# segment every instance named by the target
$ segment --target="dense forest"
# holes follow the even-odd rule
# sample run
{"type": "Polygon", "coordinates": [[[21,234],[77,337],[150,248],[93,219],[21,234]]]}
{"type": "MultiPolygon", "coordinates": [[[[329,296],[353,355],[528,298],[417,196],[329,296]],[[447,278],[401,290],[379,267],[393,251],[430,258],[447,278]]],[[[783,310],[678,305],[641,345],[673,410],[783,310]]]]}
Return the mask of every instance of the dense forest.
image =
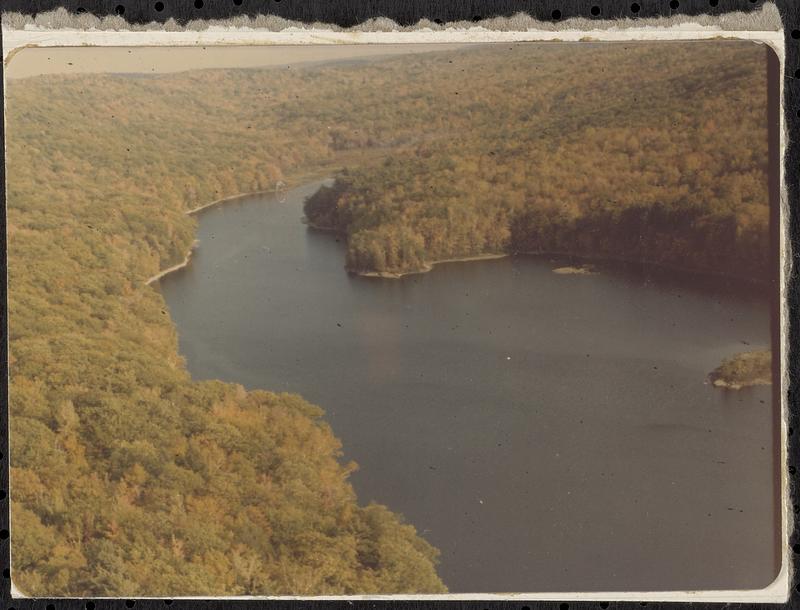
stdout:
{"type": "Polygon", "coordinates": [[[435,571],[437,552],[385,506],[359,504],[347,477],[355,465],[341,463],[341,445],[324,422],[323,411],[299,397],[189,379],[163,298],[145,279],[183,258],[194,238],[195,220],[184,211],[222,197],[298,182],[311,175],[339,175],[333,187],[309,199],[307,214],[313,222],[343,231],[349,238],[348,266],[355,270],[407,270],[444,257],[493,252],[551,250],[632,256],[756,275],[765,265],[767,212],[764,47],[722,41],[681,44],[500,45],[339,64],[253,70],[203,70],[178,74],[45,76],[9,81],[6,89],[12,544],[12,579],[28,595],[170,595],[437,592],[445,590],[435,571]]]}
{"type": "MultiPolygon", "coordinates": [[[[448,131],[447,137],[423,140],[400,155],[390,155],[379,166],[349,168],[306,202],[306,214],[311,224],[339,230],[348,237],[347,267],[352,271],[398,273],[427,269],[432,261],[492,253],[554,253],[662,264],[685,269],[758,279],[768,276],[769,229],[768,224],[765,50],[745,45],[731,47],[723,43],[699,53],[692,45],[665,45],[635,54],[625,47],[594,47],[591,53],[576,54],[570,61],[551,62],[522,48],[494,54],[516,65],[513,72],[488,62],[470,66],[471,79],[457,85],[442,84],[440,95],[450,95],[454,122],[469,121],[463,128],[448,131]]],[[[431,124],[431,134],[441,128],[431,124]]]]}

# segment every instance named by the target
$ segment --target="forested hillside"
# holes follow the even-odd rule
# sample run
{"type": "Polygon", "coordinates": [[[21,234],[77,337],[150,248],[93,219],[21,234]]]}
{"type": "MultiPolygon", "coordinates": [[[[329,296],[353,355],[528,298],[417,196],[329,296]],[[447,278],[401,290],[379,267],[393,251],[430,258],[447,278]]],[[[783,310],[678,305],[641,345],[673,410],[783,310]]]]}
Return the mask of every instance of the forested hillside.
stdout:
{"type": "Polygon", "coordinates": [[[389,156],[380,167],[354,167],[340,174],[332,188],[325,187],[307,202],[306,213],[312,224],[336,229],[348,235],[347,267],[353,271],[399,273],[426,269],[432,261],[492,253],[547,252],[663,264],[680,268],[756,279],[768,276],[768,223],[765,49],[724,43],[698,50],[697,45],[660,45],[634,51],[624,46],[592,46],[566,60],[521,48],[491,54],[470,66],[470,79],[459,86],[442,84],[440,94],[451,97],[453,122],[469,121],[460,129],[431,125],[431,135],[443,128],[449,136],[421,142],[402,155],[389,156]],[[498,63],[501,57],[515,66],[505,69],[498,63]]]}
{"type": "Polygon", "coordinates": [[[336,65],[257,70],[201,71],[161,76],[94,75],[37,77],[9,82],[6,89],[11,443],[12,577],[17,588],[30,595],[147,595],[294,594],[443,591],[435,571],[436,551],[384,506],[358,506],[336,439],[316,408],[299,398],[213,382],[193,383],[185,369],[163,298],[145,279],[182,258],[194,239],[194,220],[183,212],[216,199],[346,168],[333,187],[310,200],[307,213],[313,222],[337,228],[349,236],[349,266],[356,270],[409,270],[441,257],[513,250],[564,249],[577,252],[617,253],[622,240],[646,255],[691,267],[727,266],[732,256],[744,274],[764,269],[766,241],[764,48],[743,43],[717,42],[701,44],[585,45],[512,45],[336,65]],[[674,226],[688,227],[684,244],[677,241],[674,226]]]}

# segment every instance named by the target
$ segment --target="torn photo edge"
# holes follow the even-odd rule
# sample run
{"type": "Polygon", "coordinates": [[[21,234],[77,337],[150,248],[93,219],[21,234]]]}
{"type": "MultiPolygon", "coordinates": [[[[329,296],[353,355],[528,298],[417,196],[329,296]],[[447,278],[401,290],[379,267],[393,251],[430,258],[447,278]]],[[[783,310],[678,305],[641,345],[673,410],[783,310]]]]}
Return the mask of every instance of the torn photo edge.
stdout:
{"type": "MultiPolygon", "coordinates": [[[[422,595],[226,597],[217,600],[294,599],[333,600],[482,600],[486,601],[593,600],[696,602],[778,603],[787,601],[792,580],[790,555],[791,505],[787,451],[790,377],[789,372],[791,263],[790,208],[786,182],[786,148],[789,138],[785,108],[786,37],[779,10],[775,4],[765,4],[760,10],[747,13],[728,13],[716,16],[676,16],[640,19],[598,20],[575,18],[554,23],[537,20],[524,14],[475,22],[458,22],[442,25],[424,19],[415,26],[401,27],[387,19],[378,18],[348,29],[316,23],[310,25],[269,15],[177,23],[128,24],[121,16],[96,17],[90,14],[73,14],[63,9],[31,16],[7,11],[2,16],[3,63],[5,68],[19,50],[29,47],[223,46],[329,45],[465,43],[567,41],[697,41],[723,39],[746,40],[769,46],[777,57],[780,109],[779,124],[774,126],[778,135],[779,191],[780,309],[780,340],[781,368],[779,398],[780,419],[781,569],[776,581],[761,590],[695,591],[602,591],[587,593],[501,593],[422,595]]],[[[7,358],[5,358],[4,392],[7,398],[7,358]]],[[[7,399],[3,405],[8,423],[7,399]]],[[[2,474],[8,482],[7,464],[2,474]]],[[[11,586],[11,596],[21,597],[11,586]]],[[[8,429],[4,445],[7,456],[8,429]]]]}

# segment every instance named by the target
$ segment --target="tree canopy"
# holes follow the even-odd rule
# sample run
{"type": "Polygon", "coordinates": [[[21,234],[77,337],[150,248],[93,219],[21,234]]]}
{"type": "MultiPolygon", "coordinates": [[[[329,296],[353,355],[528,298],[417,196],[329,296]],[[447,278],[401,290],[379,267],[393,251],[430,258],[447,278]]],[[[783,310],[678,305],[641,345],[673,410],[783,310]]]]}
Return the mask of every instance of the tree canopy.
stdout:
{"type": "Polygon", "coordinates": [[[450,97],[449,123],[469,122],[456,130],[445,124],[446,137],[426,138],[387,158],[380,166],[352,167],[341,173],[333,187],[323,188],[306,203],[306,214],[314,225],[337,229],[348,236],[347,268],[357,272],[402,272],[424,269],[437,260],[491,253],[545,252],[670,265],[684,269],[758,279],[769,275],[769,207],[767,185],[766,51],[749,45],[696,43],[684,45],[591,45],[582,52],[565,53],[565,45],[542,52],[526,45],[470,56],[469,80],[459,84],[442,83],[440,97],[450,97]]]}

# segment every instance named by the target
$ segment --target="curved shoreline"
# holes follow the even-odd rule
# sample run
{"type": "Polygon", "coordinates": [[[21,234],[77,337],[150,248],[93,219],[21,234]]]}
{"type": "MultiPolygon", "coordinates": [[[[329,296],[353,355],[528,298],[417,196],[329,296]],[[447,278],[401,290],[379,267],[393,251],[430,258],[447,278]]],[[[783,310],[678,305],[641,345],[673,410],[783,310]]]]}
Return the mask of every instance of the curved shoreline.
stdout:
{"type": "Polygon", "coordinates": [[[234,200],[251,196],[261,195],[276,194],[280,191],[277,189],[271,189],[269,190],[264,190],[252,191],[224,197],[202,205],[191,209],[185,212],[186,215],[191,216],[202,211],[215,206],[219,204],[229,202],[234,200]]]}
{"type": "MultiPolygon", "coordinates": [[[[274,194],[279,191],[273,189],[272,190],[252,191],[229,196],[221,198],[188,210],[183,213],[187,216],[192,216],[200,212],[223,203],[225,203],[251,196],[274,194]]],[[[173,272],[186,267],[190,262],[194,251],[199,244],[199,240],[195,239],[184,257],[183,261],[162,270],[145,280],[144,284],[149,286],[153,283],[158,281],[165,276],[173,272]]]]}
{"type": "Polygon", "coordinates": [[[301,223],[312,229],[324,232],[335,233],[342,235],[346,235],[346,233],[336,228],[317,224],[309,220],[306,215],[301,218],[301,223]]]}
{"type": "MultiPolygon", "coordinates": [[[[635,265],[643,265],[677,272],[703,275],[740,281],[750,285],[763,286],[771,281],[709,270],[688,268],[673,264],[647,260],[634,260],[623,257],[605,255],[595,256],[565,252],[549,251],[517,251],[504,253],[482,254],[463,257],[457,257],[426,262],[422,268],[408,271],[357,271],[345,268],[348,272],[361,277],[389,279],[398,279],[410,275],[428,273],[438,264],[498,259],[519,255],[558,256],[588,262],[612,262],[635,265]]],[[[248,197],[262,195],[272,195],[277,193],[277,189],[270,189],[240,193],[221,198],[185,211],[185,215],[192,216],[215,206],[248,197]]],[[[193,251],[199,243],[195,239],[183,261],[160,271],[146,280],[144,285],[150,285],[170,273],[186,267],[190,263],[193,251]]],[[[316,224],[303,215],[300,221],[311,229],[327,232],[337,233],[346,236],[346,232],[337,228],[316,224]]],[[[285,184],[286,192],[296,188],[285,184]]]]}
{"type": "Polygon", "coordinates": [[[195,240],[186,254],[183,261],[165,269],[152,276],[145,281],[145,285],[149,285],[159,280],[168,274],[183,268],[187,266],[190,262],[195,249],[199,244],[199,240],[195,240]]]}
{"type": "MultiPolygon", "coordinates": [[[[350,273],[363,277],[369,277],[387,279],[399,279],[405,276],[430,272],[435,265],[442,263],[490,259],[509,257],[520,255],[545,256],[560,257],[582,263],[584,268],[596,263],[608,262],[629,265],[639,265],[673,272],[727,279],[753,286],[762,286],[769,285],[772,280],[728,273],[706,269],[686,267],[671,263],[662,262],[649,259],[633,259],[622,256],[606,255],[589,255],[577,253],[558,251],[530,250],[521,250],[511,252],[463,257],[457,257],[426,262],[422,268],[408,271],[361,271],[346,269],[350,273]]],[[[337,228],[314,223],[304,216],[302,222],[309,227],[320,231],[336,233],[347,237],[347,232],[337,228]]],[[[590,275],[597,274],[596,269],[588,273],[577,273],[581,275],[590,275]]]]}
{"type": "MultiPolygon", "coordinates": [[[[218,205],[253,196],[266,195],[274,195],[281,191],[277,189],[268,189],[241,193],[221,198],[188,210],[183,213],[187,216],[191,216],[218,205]]],[[[186,267],[190,262],[194,251],[199,244],[199,240],[195,239],[184,257],[183,261],[162,270],[145,280],[145,285],[150,285],[159,280],[170,273],[186,267]]],[[[292,189],[284,182],[284,190],[288,191],[292,189]]]]}
{"type": "MultiPolygon", "coordinates": [[[[387,279],[398,279],[408,275],[426,273],[432,270],[433,266],[443,263],[490,259],[496,259],[521,255],[530,256],[550,256],[571,259],[583,263],[583,267],[591,266],[595,263],[618,263],[626,265],[640,265],[651,268],[680,273],[718,278],[736,281],[752,286],[761,286],[768,285],[771,280],[745,276],[704,269],[689,268],[678,265],[650,260],[632,259],[616,256],[600,255],[596,256],[566,252],[550,251],[517,251],[506,253],[468,256],[437,260],[425,263],[425,267],[420,269],[400,272],[394,271],[361,271],[347,270],[353,274],[364,277],[377,277],[387,279]]],[[[324,231],[334,232],[346,235],[346,233],[334,228],[319,226],[307,223],[314,228],[324,231]]],[[[579,273],[579,275],[596,275],[599,271],[593,270],[588,273],[579,273]]]]}
{"type": "MultiPolygon", "coordinates": [[[[244,192],[220,198],[185,211],[185,216],[192,216],[218,205],[253,196],[276,195],[280,192],[288,192],[319,179],[330,179],[323,177],[330,176],[331,171],[339,171],[335,168],[321,168],[316,171],[301,172],[293,179],[288,178],[282,182],[282,188],[276,188],[244,192]]],[[[199,240],[195,239],[186,255],[183,261],[160,271],[146,280],[144,285],[149,285],[159,280],[168,274],[183,268],[189,264],[194,250],[199,244],[199,240]]],[[[325,227],[314,227],[323,230],[325,227]]]]}
{"type": "Polygon", "coordinates": [[[424,267],[419,269],[400,272],[384,271],[385,272],[373,271],[349,271],[361,277],[368,277],[388,279],[399,279],[405,276],[426,273],[430,272],[435,266],[440,264],[464,262],[483,260],[489,260],[505,258],[511,255],[505,253],[489,254],[467,256],[436,260],[425,263],[424,267]]]}

